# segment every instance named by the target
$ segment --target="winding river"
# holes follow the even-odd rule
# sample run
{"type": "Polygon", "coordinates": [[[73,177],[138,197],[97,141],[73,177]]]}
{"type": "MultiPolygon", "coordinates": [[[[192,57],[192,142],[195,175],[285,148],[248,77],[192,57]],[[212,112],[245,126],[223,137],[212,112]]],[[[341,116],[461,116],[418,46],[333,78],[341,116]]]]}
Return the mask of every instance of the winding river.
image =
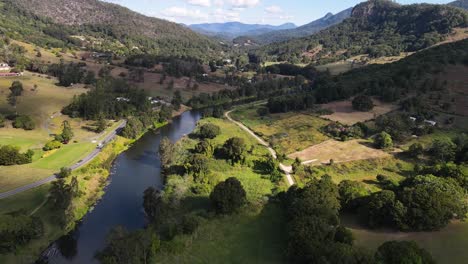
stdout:
{"type": "Polygon", "coordinates": [[[99,263],[94,258],[95,252],[104,248],[106,236],[111,229],[119,225],[129,230],[133,230],[144,227],[145,222],[142,204],[144,190],[151,186],[162,189],[163,184],[161,176],[160,161],[157,152],[160,141],[163,137],[167,137],[174,142],[193,131],[200,116],[197,112],[186,112],[180,116],[174,118],[173,122],[155,132],[148,133],[139,140],[128,150],[120,155],[115,161],[111,171],[110,183],[106,188],[105,193],[101,200],[96,204],[94,209],[86,215],[75,231],[53,244],[44,254],[48,256],[49,263],[99,263]]]}

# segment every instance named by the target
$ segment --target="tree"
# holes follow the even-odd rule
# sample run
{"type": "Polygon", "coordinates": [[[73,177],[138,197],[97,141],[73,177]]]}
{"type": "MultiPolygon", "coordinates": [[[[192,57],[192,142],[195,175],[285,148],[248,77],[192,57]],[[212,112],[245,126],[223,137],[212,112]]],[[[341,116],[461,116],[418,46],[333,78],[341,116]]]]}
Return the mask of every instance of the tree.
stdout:
{"type": "Polygon", "coordinates": [[[66,178],[70,176],[72,172],[72,170],[71,169],[66,167],[62,167],[60,170],[60,171],[57,175],[58,178],[66,178]]]}
{"type": "Polygon", "coordinates": [[[243,138],[234,137],[227,140],[224,144],[222,149],[224,154],[233,164],[235,163],[242,162],[245,160],[245,156],[246,148],[247,147],[243,138]]]}
{"type": "Polygon", "coordinates": [[[21,96],[24,90],[23,85],[20,81],[13,81],[13,82],[9,88],[12,95],[16,97],[21,96]]]}
{"type": "Polygon", "coordinates": [[[342,208],[349,210],[353,210],[359,207],[364,197],[370,196],[370,192],[362,182],[346,180],[339,183],[339,189],[340,201],[342,208]]]}
{"type": "Polygon", "coordinates": [[[388,149],[393,147],[393,142],[391,137],[388,133],[384,132],[382,132],[376,136],[374,140],[375,146],[381,149],[388,149]]]}
{"type": "Polygon", "coordinates": [[[122,136],[126,138],[135,139],[142,133],[143,133],[144,128],[142,123],[140,119],[135,117],[129,117],[126,125],[123,129],[121,133],[122,136]]]}
{"type": "Polygon", "coordinates": [[[98,119],[96,128],[95,132],[97,133],[101,133],[102,132],[106,130],[104,129],[106,129],[108,125],[107,121],[103,118],[102,117],[98,119]]]}
{"type": "Polygon", "coordinates": [[[188,170],[197,176],[200,175],[208,173],[209,169],[208,164],[209,160],[208,159],[205,155],[199,154],[194,154],[189,157],[188,161],[189,167],[188,165],[188,170]]]}
{"type": "Polygon", "coordinates": [[[208,123],[201,126],[198,134],[201,139],[213,139],[221,133],[220,127],[216,125],[209,123],[208,123]]]}
{"type": "Polygon", "coordinates": [[[451,139],[447,138],[448,139],[436,139],[429,150],[429,152],[436,162],[447,162],[452,161],[454,160],[456,155],[457,145],[455,145],[451,139]]]}
{"type": "Polygon", "coordinates": [[[5,118],[1,113],[0,115],[0,128],[6,127],[5,126],[5,118]]]}
{"type": "Polygon", "coordinates": [[[409,264],[436,264],[429,252],[424,249],[419,247],[415,242],[411,241],[387,241],[378,248],[376,253],[375,258],[378,263],[385,264],[402,264],[400,263],[409,264]]]}
{"type": "Polygon", "coordinates": [[[361,209],[361,216],[363,216],[366,222],[369,227],[374,228],[385,226],[400,228],[404,228],[404,217],[406,213],[406,208],[401,202],[397,200],[394,192],[389,190],[385,190],[375,193],[370,196],[368,202],[361,209]]]}
{"type": "Polygon", "coordinates": [[[14,251],[18,247],[27,243],[32,239],[39,238],[44,235],[44,227],[42,222],[40,218],[33,216],[26,215],[15,213],[13,214],[4,214],[0,215],[0,237],[2,238],[0,241],[0,253],[6,253],[14,251]]]}
{"type": "Polygon", "coordinates": [[[213,145],[207,140],[202,140],[196,145],[194,151],[199,154],[202,154],[208,157],[210,157],[213,155],[214,149],[213,145]]]}
{"type": "Polygon", "coordinates": [[[175,149],[175,145],[166,137],[165,137],[160,141],[159,152],[159,153],[161,164],[164,168],[168,168],[172,165],[174,158],[175,149]]]}
{"type": "Polygon", "coordinates": [[[0,166],[4,166],[19,165],[30,163],[32,162],[32,157],[35,153],[31,150],[29,150],[25,153],[20,153],[20,151],[19,147],[15,146],[7,145],[0,145],[0,166]]]}
{"type": "Polygon", "coordinates": [[[374,108],[374,105],[372,99],[368,96],[364,95],[360,95],[355,97],[352,102],[353,108],[358,111],[368,112],[374,108]]]}
{"type": "Polygon", "coordinates": [[[238,210],[246,201],[246,193],[241,184],[236,178],[231,177],[215,186],[214,190],[210,195],[210,199],[215,209],[218,214],[231,214],[238,210]]]}
{"type": "Polygon", "coordinates": [[[417,158],[424,153],[424,147],[419,143],[414,143],[409,147],[408,151],[407,151],[410,156],[414,158],[417,158]]]}
{"type": "Polygon", "coordinates": [[[74,134],[70,125],[68,121],[63,121],[62,126],[62,132],[61,134],[56,136],[56,140],[61,142],[64,144],[68,144],[71,140],[73,138],[74,134]]]}
{"type": "Polygon", "coordinates": [[[407,209],[405,219],[405,223],[413,230],[422,231],[431,230],[438,230],[446,226],[453,218],[462,218],[466,215],[468,206],[464,191],[454,179],[448,178],[442,178],[431,175],[419,176],[409,178],[401,183],[403,189],[399,198],[407,209]]]}
{"type": "Polygon", "coordinates": [[[214,61],[210,61],[209,63],[210,71],[212,72],[216,72],[217,69],[216,64],[214,61]]]}
{"type": "Polygon", "coordinates": [[[181,106],[183,100],[182,99],[181,92],[178,90],[174,92],[173,98],[171,102],[173,106],[176,111],[180,110],[181,106]]]}

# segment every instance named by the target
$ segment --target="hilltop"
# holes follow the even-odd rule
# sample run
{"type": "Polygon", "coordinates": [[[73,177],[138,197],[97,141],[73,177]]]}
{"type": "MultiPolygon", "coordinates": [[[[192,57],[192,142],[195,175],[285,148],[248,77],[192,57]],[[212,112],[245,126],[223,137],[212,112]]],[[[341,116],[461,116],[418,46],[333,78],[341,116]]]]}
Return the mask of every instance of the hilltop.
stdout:
{"type": "Polygon", "coordinates": [[[456,28],[465,28],[468,24],[468,14],[460,9],[444,5],[417,4],[411,5],[401,5],[385,0],[372,0],[358,5],[352,10],[351,17],[339,24],[308,37],[291,40],[280,44],[268,45],[258,50],[256,55],[271,60],[297,62],[308,62],[315,61],[320,64],[341,60],[360,54],[368,54],[372,57],[377,57],[398,55],[402,52],[413,52],[426,48],[443,41],[456,28]]]}
{"type": "Polygon", "coordinates": [[[302,26],[292,29],[287,29],[270,32],[257,35],[249,34],[238,38],[233,41],[236,43],[241,43],[249,40],[254,43],[261,44],[268,44],[270,43],[286,41],[290,39],[304,37],[311,35],[336,24],[340,23],[351,15],[352,7],[336,14],[328,13],[323,17],[319,19],[302,26]]]}
{"type": "Polygon", "coordinates": [[[21,20],[29,20],[28,23],[23,23],[56,38],[60,38],[70,42],[72,37],[74,42],[82,41],[100,43],[104,41],[113,42],[114,49],[119,49],[126,53],[138,50],[151,53],[169,55],[184,56],[207,57],[213,51],[218,49],[218,44],[204,36],[200,35],[181,25],[160,19],[145,16],[118,5],[95,0],[3,0],[3,13],[7,16],[16,14],[22,16],[21,20]],[[40,19],[49,24],[41,28],[31,22],[36,19],[40,19]]]}

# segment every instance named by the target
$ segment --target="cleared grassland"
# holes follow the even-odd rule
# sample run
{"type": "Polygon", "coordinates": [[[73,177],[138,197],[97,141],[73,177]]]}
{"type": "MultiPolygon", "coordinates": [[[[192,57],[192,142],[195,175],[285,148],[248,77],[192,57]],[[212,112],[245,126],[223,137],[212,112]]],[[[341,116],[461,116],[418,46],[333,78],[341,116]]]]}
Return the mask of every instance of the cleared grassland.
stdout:
{"type": "Polygon", "coordinates": [[[56,172],[62,167],[69,166],[80,160],[95,147],[91,139],[100,135],[82,128],[92,124],[80,119],[73,119],[59,114],[62,108],[70,102],[73,97],[86,91],[82,86],[67,88],[56,86],[54,78],[41,77],[35,74],[25,72],[24,76],[11,78],[0,78],[0,113],[14,113],[15,109],[8,105],[6,100],[11,83],[15,80],[22,81],[24,88],[24,94],[18,98],[17,113],[30,115],[36,123],[36,128],[31,131],[12,128],[9,122],[5,128],[0,128],[0,145],[12,145],[20,147],[22,151],[33,149],[36,154],[31,164],[16,166],[0,166],[0,192],[7,191],[29,183],[49,176],[56,172]],[[42,148],[46,142],[53,138],[49,135],[60,133],[62,124],[65,120],[69,121],[75,134],[74,141],[58,150],[47,153],[42,152],[42,148]],[[33,89],[36,84],[38,89],[33,89]]]}
{"type": "Polygon", "coordinates": [[[258,106],[250,106],[252,107],[242,108],[237,110],[232,113],[233,118],[241,122],[270,143],[273,147],[281,153],[290,154],[304,149],[308,147],[325,141],[330,138],[323,134],[318,130],[330,122],[315,116],[303,113],[272,114],[268,116],[262,117],[257,114],[258,106]]]}
{"type": "Polygon", "coordinates": [[[468,252],[466,249],[466,245],[468,245],[468,222],[453,222],[446,227],[439,231],[429,232],[410,232],[406,233],[387,230],[370,230],[359,225],[355,219],[349,218],[345,218],[341,221],[346,227],[350,228],[356,239],[355,244],[358,246],[372,250],[376,250],[380,245],[386,241],[393,240],[403,240],[414,241],[418,243],[418,245],[429,251],[436,261],[438,263],[442,264],[465,263],[468,258],[468,252]]]}
{"type": "Polygon", "coordinates": [[[318,160],[312,164],[328,163],[332,159],[337,163],[360,160],[390,157],[391,155],[381,150],[371,147],[371,142],[364,140],[350,140],[345,142],[333,140],[329,140],[301,151],[289,155],[288,157],[292,159],[298,158],[303,161],[318,160]]]}
{"type": "Polygon", "coordinates": [[[384,103],[376,99],[373,99],[375,107],[371,111],[367,112],[362,112],[354,110],[352,106],[352,100],[340,101],[333,102],[326,104],[321,105],[322,108],[328,110],[333,111],[333,114],[320,116],[323,118],[342,123],[342,124],[351,125],[355,124],[359,122],[363,122],[374,119],[381,115],[385,114],[398,109],[398,106],[393,104],[384,103]]]}

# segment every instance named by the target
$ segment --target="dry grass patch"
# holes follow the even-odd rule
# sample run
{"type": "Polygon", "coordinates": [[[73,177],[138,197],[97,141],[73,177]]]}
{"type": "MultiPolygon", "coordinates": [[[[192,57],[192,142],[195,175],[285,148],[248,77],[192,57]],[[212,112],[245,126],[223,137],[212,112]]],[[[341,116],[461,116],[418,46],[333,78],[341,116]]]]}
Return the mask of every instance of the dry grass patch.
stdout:
{"type": "Polygon", "coordinates": [[[337,101],[326,104],[321,105],[322,108],[333,111],[333,114],[320,116],[323,118],[339,122],[343,124],[349,125],[353,125],[359,122],[363,122],[377,118],[377,117],[398,109],[397,105],[382,102],[376,99],[373,99],[375,105],[374,109],[368,112],[362,112],[354,110],[352,106],[352,100],[341,101],[337,101]]]}
{"type": "Polygon", "coordinates": [[[369,142],[365,140],[352,140],[344,142],[333,140],[329,140],[322,143],[308,148],[302,151],[291,154],[288,157],[292,159],[298,158],[302,160],[302,161],[317,160],[314,164],[328,163],[332,158],[336,163],[360,160],[372,159],[389,157],[389,154],[381,150],[375,149],[369,146],[369,142]]]}

